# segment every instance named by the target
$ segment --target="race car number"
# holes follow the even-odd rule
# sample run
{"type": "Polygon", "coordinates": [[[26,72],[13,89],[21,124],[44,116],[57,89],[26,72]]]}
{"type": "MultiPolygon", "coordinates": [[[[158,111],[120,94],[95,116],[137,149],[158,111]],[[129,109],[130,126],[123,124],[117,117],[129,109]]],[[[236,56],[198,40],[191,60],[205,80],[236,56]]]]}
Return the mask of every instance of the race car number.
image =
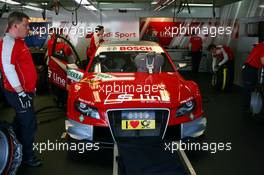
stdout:
{"type": "Polygon", "coordinates": [[[155,129],[156,126],[155,121],[156,120],[122,120],[122,130],[140,130],[155,129]]]}

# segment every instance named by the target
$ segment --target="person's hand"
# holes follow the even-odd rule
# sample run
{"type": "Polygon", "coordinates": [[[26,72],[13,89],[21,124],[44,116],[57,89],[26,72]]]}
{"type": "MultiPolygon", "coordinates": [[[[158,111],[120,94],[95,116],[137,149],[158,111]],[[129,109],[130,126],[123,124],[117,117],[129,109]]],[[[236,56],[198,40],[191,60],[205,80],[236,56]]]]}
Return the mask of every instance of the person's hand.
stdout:
{"type": "Polygon", "coordinates": [[[214,72],[217,72],[219,70],[220,66],[218,65],[217,64],[214,68],[214,72]]]}
{"type": "Polygon", "coordinates": [[[18,93],[18,98],[20,102],[21,108],[26,109],[30,107],[31,107],[32,103],[31,105],[32,101],[32,97],[31,97],[23,91],[18,93]]]}

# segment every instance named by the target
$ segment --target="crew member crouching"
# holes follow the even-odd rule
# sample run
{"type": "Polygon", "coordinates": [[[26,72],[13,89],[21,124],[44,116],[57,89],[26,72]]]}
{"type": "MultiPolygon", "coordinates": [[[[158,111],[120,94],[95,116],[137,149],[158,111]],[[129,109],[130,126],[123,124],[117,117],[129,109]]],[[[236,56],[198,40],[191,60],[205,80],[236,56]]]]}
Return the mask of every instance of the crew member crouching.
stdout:
{"type": "Polygon", "coordinates": [[[217,89],[226,90],[230,90],[233,84],[234,78],[234,54],[231,48],[227,46],[223,45],[224,46],[217,46],[213,44],[208,45],[208,49],[212,55],[213,60],[212,61],[212,69],[214,73],[214,76],[217,77],[213,83],[212,83],[215,88],[217,89]]]}

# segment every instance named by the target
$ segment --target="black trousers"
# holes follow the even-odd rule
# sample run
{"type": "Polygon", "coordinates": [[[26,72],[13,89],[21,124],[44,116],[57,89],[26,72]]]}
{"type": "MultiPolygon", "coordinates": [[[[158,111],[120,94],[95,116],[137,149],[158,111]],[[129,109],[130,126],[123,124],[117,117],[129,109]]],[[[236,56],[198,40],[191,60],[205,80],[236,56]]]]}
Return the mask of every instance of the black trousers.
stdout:
{"type": "Polygon", "coordinates": [[[197,51],[195,52],[191,52],[192,62],[192,71],[196,73],[199,71],[199,68],[201,60],[202,52],[201,51],[197,51]]]}
{"type": "Polygon", "coordinates": [[[234,60],[229,60],[225,63],[227,64],[223,64],[225,65],[223,66],[228,68],[227,86],[227,89],[231,90],[229,89],[232,87],[234,80],[234,60]]]}
{"type": "MultiPolygon", "coordinates": [[[[23,109],[20,104],[17,93],[14,93],[7,90],[3,88],[4,93],[7,100],[10,105],[15,109],[16,115],[13,121],[13,128],[18,140],[19,140],[23,147],[23,160],[28,160],[34,157],[33,144],[36,135],[37,127],[37,121],[33,106],[33,99],[31,102],[32,106],[27,109],[23,109]]],[[[34,95],[32,93],[28,93],[28,95],[32,97],[32,100],[34,95]]]]}
{"type": "Polygon", "coordinates": [[[244,88],[244,110],[248,110],[250,106],[251,92],[254,91],[255,88],[258,82],[258,69],[251,66],[247,64],[246,63],[243,67],[242,71],[242,75],[244,88]]]}

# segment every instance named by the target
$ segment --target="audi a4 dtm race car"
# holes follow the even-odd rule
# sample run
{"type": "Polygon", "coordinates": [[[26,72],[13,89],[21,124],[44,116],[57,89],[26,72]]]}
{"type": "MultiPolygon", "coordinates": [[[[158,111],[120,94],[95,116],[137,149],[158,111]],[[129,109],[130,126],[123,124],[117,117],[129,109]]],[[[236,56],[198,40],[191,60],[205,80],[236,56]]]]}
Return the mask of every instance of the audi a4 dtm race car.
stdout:
{"type": "MultiPolygon", "coordinates": [[[[172,60],[163,48],[154,42],[140,41],[115,42],[102,44],[97,50],[94,57],[90,60],[86,70],[81,69],[79,65],[63,63],[67,72],[67,76],[61,85],[68,90],[67,111],[67,119],[65,122],[68,138],[79,141],[84,141],[97,142],[103,145],[112,144],[119,141],[130,139],[152,138],[180,140],[184,138],[201,136],[204,132],[206,127],[206,119],[203,115],[202,104],[202,98],[197,84],[192,81],[187,81],[182,78],[172,60]]],[[[54,55],[49,58],[56,62],[60,60],[54,55]]],[[[52,69],[49,77],[55,77],[52,69]]]]}

